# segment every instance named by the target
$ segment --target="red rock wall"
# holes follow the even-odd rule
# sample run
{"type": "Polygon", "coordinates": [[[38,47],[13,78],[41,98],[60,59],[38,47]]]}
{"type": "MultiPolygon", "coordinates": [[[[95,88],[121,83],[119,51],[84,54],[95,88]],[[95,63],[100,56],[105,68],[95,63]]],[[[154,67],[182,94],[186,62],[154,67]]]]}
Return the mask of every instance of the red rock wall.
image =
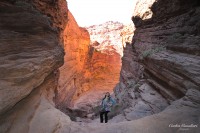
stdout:
{"type": "Polygon", "coordinates": [[[102,98],[105,94],[105,92],[109,92],[112,93],[114,88],[119,81],[119,77],[121,66],[121,56],[115,51],[97,51],[94,46],[90,45],[90,49],[87,63],[85,64],[84,71],[84,77],[83,81],[82,88],[81,90],[77,91],[77,98],[76,95],[73,99],[73,107],[75,108],[82,109],[88,111],[93,107],[97,106],[102,98]]]}
{"type": "Polygon", "coordinates": [[[64,47],[65,53],[64,60],[64,64],[59,70],[60,75],[59,80],[59,84],[58,84],[56,100],[57,107],[63,110],[65,110],[62,108],[65,108],[70,105],[72,99],[76,92],[81,89],[81,86],[84,79],[83,74],[84,64],[86,63],[87,59],[90,40],[89,34],[86,29],[82,28],[80,28],[69,10],[68,13],[68,22],[66,27],[64,31],[64,47]]]}
{"type": "Polygon", "coordinates": [[[92,46],[91,45],[90,50],[93,52],[89,55],[90,57],[86,67],[85,77],[89,80],[87,84],[91,86],[95,89],[99,90],[112,91],[114,87],[119,80],[119,75],[121,67],[121,58],[119,54],[115,51],[98,51],[92,46]]]}
{"type": "MultiPolygon", "coordinates": [[[[80,28],[69,10],[68,12],[68,22],[65,30],[64,31],[64,47],[65,51],[64,64],[59,70],[60,75],[58,88],[56,94],[57,94],[56,99],[56,103],[57,107],[65,112],[67,107],[74,107],[74,104],[77,103],[76,100],[83,96],[86,93],[97,90],[97,91],[104,92],[108,91],[111,92],[116,84],[119,80],[119,75],[121,63],[120,55],[115,51],[113,47],[107,47],[107,50],[102,51],[98,51],[94,46],[90,45],[90,38],[89,34],[86,29],[80,28]]],[[[97,96],[95,100],[98,100],[100,95],[97,96]]]]}

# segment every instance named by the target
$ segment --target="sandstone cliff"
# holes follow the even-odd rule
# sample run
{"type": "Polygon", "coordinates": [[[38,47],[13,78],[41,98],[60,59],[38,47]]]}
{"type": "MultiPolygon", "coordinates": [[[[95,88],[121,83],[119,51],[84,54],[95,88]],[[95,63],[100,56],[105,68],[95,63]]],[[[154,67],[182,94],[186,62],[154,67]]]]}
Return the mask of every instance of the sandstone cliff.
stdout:
{"type": "Polygon", "coordinates": [[[58,86],[56,94],[56,106],[60,109],[64,111],[67,107],[69,107],[73,99],[77,94],[78,96],[78,91],[80,91],[83,89],[82,85],[84,82],[84,76],[83,72],[85,64],[86,64],[89,50],[90,39],[89,34],[84,28],[80,28],[74,18],[72,14],[68,10],[68,21],[65,29],[63,35],[64,33],[64,47],[65,53],[64,60],[64,64],[59,70],[59,77],[58,86]]]}
{"type": "Polygon", "coordinates": [[[105,92],[108,92],[113,93],[113,89],[115,86],[119,81],[120,72],[121,66],[121,58],[120,56],[113,47],[103,47],[108,49],[97,51],[100,50],[96,48],[98,44],[92,44],[94,45],[90,45],[90,49],[87,64],[85,64],[84,77],[83,81],[85,81],[82,85],[82,94],[80,91],[80,95],[78,98],[74,99],[74,103],[73,104],[74,108],[77,108],[89,111],[94,107],[99,105],[100,101],[104,96],[105,92]]]}
{"type": "Polygon", "coordinates": [[[119,81],[119,75],[121,67],[121,59],[120,55],[122,51],[122,40],[120,36],[120,32],[122,31],[124,26],[121,23],[117,22],[110,21],[99,25],[95,25],[88,27],[87,28],[88,31],[90,35],[91,41],[87,58],[87,62],[85,64],[83,71],[84,77],[82,80],[82,88],[78,93],[78,97],[74,99],[73,106],[73,108],[83,109],[88,111],[92,108],[98,105],[99,105],[99,100],[101,100],[104,95],[105,92],[110,92],[112,93],[115,86],[119,81]]]}
{"type": "MultiPolygon", "coordinates": [[[[58,108],[64,112],[68,112],[68,108],[76,109],[80,109],[87,112],[93,107],[97,105],[106,91],[112,92],[114,87],[119,81],[119,74],[121,66],[121,59],[120,55],[113,45],[119,46],[118,45],[122,46],[120,37],[121,36],[117,33],[121,31],[117,29],[107,28],[107,30],[112,30],[113,35],[113,36],[118,35],[120,39],[109,42],[112,39],[107,39],[100,43],[96,42],[90,44],[90,36],[86,29],[79,27],[72,14],[68,10],[68,20],[67,25],[64,31],[64,49],[65,51],[64,64],[59,70],[59,77],[58,86],[56,94],[56,100],[55,100],[57,108],[58,108]],[[109,41],[106,43],[104,42],[109,41]]],[[[98,34],[89,32],[94,40],[95,36],[101,36],[106,33],[98,33],[98,34]]],[[[107,32],[102,29],[102,31],[99,29],[102,32],[107,32]]],[[[119,27],[118,25],[114,25],[115,27],[119,27]]],[[[94,26],[98,28],[100,26],[94,26]]],[[[96,38],[97,40],[100,38],[96,38]]]]}
{"type": "Polygon", "coordinates": [[[1,56],[0,61],[0,72],[1,86],[0,101],[0,114],[4,113],[11,108],[21,100],[31,93],[31,91],[40,86],[43,82],[46,77],[52,73],[54,73],[57,68],[61,66],[63,62],[63,57],[64,53],[61,47],[62,45],[62,38],[60,38],[60,34],[62,34],[62,30],[65,26],[66,21],[66,14],[67,10],[65,10],[66,6],[59,6],[67,3],[64,1],[60,0],[53,3],[49,2],[37,1],[32,1],[29,3],[22,1],[11,2],[7,1],[1,1],[0,5],[1,7],[1,14],[0,29],[1,34],[0,38],[1,42],[0,53],[1,56]],[[43,9],[45,6],[48,10],[43,9]],[[59,20],[58,17],[64,18],[59,20]]]}
{"type": "Polygon", "coordinates": [[[0,35],[0,89],[0,133],[9,132],[21,133],[30,132],[52,132],[62,114],[62,113],[55,109],[53,101],[54,96],[54,92],[56,88],[58,75],[57,74],[57,70],[63,63],[64,52],[62,47],[63,43],[62,34],[67,22],[67,8],[65,0],[49,1],[42,0],[38,1],[34,0],[28,2],[22,0],[16,1],[10,0],[0,1],[0,35]],[[59,116],[54,119],[51,115],[52,112],[59,116]],[[53,123],[48,125],[47,122],[53,123]]]}
{"type": "Polygon", "coordinates": [[[109,21],[99,25],[93,25],[89,27],[86,27],[88,31],[90,34],[91,38],[91,42],[94,43],[97,41],[100,45],[96,46],[96,49],[100,51],[102,51],[110,48],[108,46],[112,47],[114,50],[122,56],[123,56],[123,46],[125,46],[125,42],[128,41],[130,41],[133,35],[134,27],[134,25],[133,24],[125,25],[119,22],[109,21]]]}

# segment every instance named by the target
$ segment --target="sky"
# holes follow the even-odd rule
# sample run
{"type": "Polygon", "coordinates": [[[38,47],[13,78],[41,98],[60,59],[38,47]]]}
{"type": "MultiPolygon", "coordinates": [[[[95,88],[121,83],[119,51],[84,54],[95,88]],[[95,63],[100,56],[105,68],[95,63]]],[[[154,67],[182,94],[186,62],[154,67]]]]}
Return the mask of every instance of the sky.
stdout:
{"type": "Polygon", "coordinates": [[[137,0],[67,0],[69,9],[72,13],[76,20],[79,25],[80,26],[85,27],[83,26],[88,26],[100,24],[109,21],[117,21],[121,22],[125,24],[131,23],[131,17],[133,13],[135,5],[135,1],[137,0]]]}

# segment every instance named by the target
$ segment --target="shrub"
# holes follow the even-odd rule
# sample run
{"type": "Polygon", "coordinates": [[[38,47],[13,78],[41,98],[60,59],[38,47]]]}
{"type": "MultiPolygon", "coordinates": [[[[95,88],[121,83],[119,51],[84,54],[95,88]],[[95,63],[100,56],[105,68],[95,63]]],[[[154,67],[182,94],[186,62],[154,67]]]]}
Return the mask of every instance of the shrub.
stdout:
{"type": "Polygon", "coordinates": [[[166,50],[166,47],[164,46],[159,46],[161,47],[157,47],[144,51],[142,54],[141,52],[140,59],[143,59],[156,53],[166,50]]]}

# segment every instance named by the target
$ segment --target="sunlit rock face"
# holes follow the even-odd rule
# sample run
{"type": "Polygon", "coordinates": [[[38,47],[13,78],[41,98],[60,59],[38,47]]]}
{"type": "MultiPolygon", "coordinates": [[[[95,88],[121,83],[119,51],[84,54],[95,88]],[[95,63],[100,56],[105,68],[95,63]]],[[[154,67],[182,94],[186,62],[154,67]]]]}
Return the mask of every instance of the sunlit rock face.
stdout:
{"type": "Polygon", "coordinates": [[[118,22],[111,21],[98,25],[94,25],[86,28],[89,32],[91,41],[89,49],[87,62],[84,69],[84,82],[82,85],[82,89],[77,93],[78,97],[74,98],[72,103],[73,108],[85,110],[88,112],[94,107],[99,105],[100,101],[104,96],[106,91],[112,93],[114,88],[119,81],[119,76],[121,68],[121,59],[123,48],[126,44],[126,42],[131,42],[134,30],[133,24],[125,25],[118,22]]]}
{"type": "MultiPolygon", "coordinates": [[[[128,25],[124,25],[123,29],[122,29],[120,34],[122,42],[123,49],[124,50],[124,49],[126,46],[126,45],[131,43],[132,42],[132,38],[134,34],[135,28],[134,24],[126,24],[128,25]]],[[[124,51],[123,51],[123,52],[124,55],[124,51]]]]}
{"type": "Polygon", "coordinates": [[[88,57],[88,61],[86,65],[84,73],[85,83],[81,84],[84,90],[81,90],[86,93],[81,94],[80,92],[80,98],[74,99],[74,108],[81,108],[81,109],[89,111],[92,107],[99,105],[99,100],[101,100],[104,96],[106,91],[112,93],[115,86],[119,81],[119,77],[121,66],[121,58],[120,56],[112,46],[105,47],[108,48],[100,51],[97,50],[100,50],[95,48],[99,45],[101,45],[97,42],[95,43],[90,45],[90,49],[88,57]]]}
{"type": "Polygon", "coordinates": [[[121,67],[121,58],[122,54],[123,46],[125,46],[125,39],[130,41],[133,34],[133,25],[129,25],[125,26],[118,22],[114,22],[110,21],[100,25],[95,25],[85,28],[87,29],[81,28],[79,27],[74,18],[70,12],[68,12],[68,23],[64,32],[64,40],[65,58],[64,65],[60,69],[60,74],[59,83],[57,91],[56,102],[57,107],[64,112],[67,112],[66,108],[79,109],[89,111],[92,107],[97,106],[102,98],[107,91],[112,93],[113,89],[119,81],[119,75],[121,67]]]}
{"type": "Polygon", "coordinates": [[[109,22],[103,25],[91,26],[98,31],[93,31],[92,35],[89,34],[86,29],[80,28],[71,13],[68,10],[68,22],[63,34],[64,34],[64,49],[65,51],[64,64],[59,70],[59,82],[56,94],[56,100],[55,100],[57,108],[58,108],[64,112],[67,112],[67,108],[78,109],[84,110],[88,112],[91,108],[98,105],[100,100],[104,96],[105,92],[112,92],[114,87],[119,81],[119,75],[121,67],[121,62],[120,49],[115,49],[120,47],[122,47],[122,40],[120,34],[122,30],[123,26],[119,23],[110,24],[109,22]],[[97,40],[101,38],[100,42],[94,41],[90,42],[90,37],[94,40],[94,36],[98,36],[97,40]],[[106,34],[110,35],[108,36],[113,36],[112,39],[101,37],[106,34]],[[103,27],[108,27],[106,31],[103,27]],[[113,39],[117,38],[117,40],[113,39]]]}
{"type": "Polygon", "coordinates": [[[84,68],[85,63],[86,64],[88,56],[90,40],[89,34],[86,29],[79,27],[72,14],[68,10],[68,21],[66,27],[64,31],[64,47],[65,53],[64,60],[64,64],[59,70],[59,77],[58,86],[56,94],[56,106],[60,109],[64,111],[66,107],[70,106],[70,104],[78,92],[82,90],[82,84],[83,84],[85,80],[83,72],[84,68]]]}
{"type": "Polygon", "coordinates": [[[92,107],[99,105],[99,100],[101,100],[104,96],[105,92],[110,92],[112,93],[115,86],[119,81],[119,75],[121,67],[121,55],[120,55],[122,47],[122,39],[120,35],[121,32],[124,26],[120,23],[111,21],[100,25],[94,25],[90,27],[87,27],[87,29],[90,34],[91,42],[90,44],[86,62],[82,73],[83,74],[82,83],[80,89],[77,89],[75,96],[73,98],[72,105],[71,103],[72,108],[85,110],[89,112],[92,107]]]}
{"type": "MultiPolygon", "coordinates": [[[[128,109],[124,111],[126,120],[136,119],[162,111],[169,105],[175,101],[185,96],[185,99],[187,99],[185,95],[191,92],[196,92],[189,94],[199,99],[200,77],[200,67],[199,60],[200,62],[199,43],[200,39],[199,34],[199,2],[195,1],[185,1],[177,0],[173,1],[165,0],[159,0],[155,2],[151,0],[142,0],[137,3],[132,19],[136,27],[133,39],[131,44],[126,46],[122,60],[122,68],[120,76],[120,82],[115,89],[115,93],[118,98],[120,103],[124,106],[129,107],[128,109]]],[[[188,101],[188,104],[182,106],[190,106],[188,101]]],[[[193,108],[195,109],[199,107],[198,106],[193,108]]]]}
{"type": "Polygon", "coordinates": [[[152,17],[153,13],[151,9],[152,5],[157,1],[155,0],[139,0],[141,1],[137,1],[135,9],[133,15],[134,16],[136,17],[137,15],[137,17],[143,19],[141,20],[150,19],[152,17]]]}
{"type": "Polygon", "coordinates": [[[120,35],[124,27],[125,26],[121,23],[119,22],[109,21],[107,22],[99,25],[95,25],[88,27],[87,28],[87,29],[90,34],[91,38],[91,42],[93,43],[97,41],[100,45],[96,46],[96,49],[100,50],[98,51],[103,51],[104,49],[108,49],[108,46],[110,46],[114,48],[116,52],[120,54],[122,57],[123,53],[123,50],[122,39],[120,35]]]}

